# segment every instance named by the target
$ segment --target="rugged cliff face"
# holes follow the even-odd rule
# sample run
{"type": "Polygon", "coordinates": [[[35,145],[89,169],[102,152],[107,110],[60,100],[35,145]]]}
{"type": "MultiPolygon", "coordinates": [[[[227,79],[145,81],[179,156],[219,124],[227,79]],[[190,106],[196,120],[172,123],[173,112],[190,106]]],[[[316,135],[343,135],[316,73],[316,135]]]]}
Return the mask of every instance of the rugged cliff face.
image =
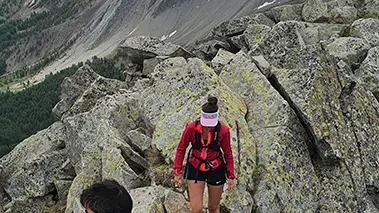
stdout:
{"type": "Polygon", "coordinates": [[[52,110],[60,120],[48,128],[25,140],[0,160],[3,209],[7,212],[49,212],[63,207],[67,213],[82,211],[78,198],[82,190],[95,182],[109,178],[115,179],[130,190],[135,203],[135,212],[189,212],[188,192],[175,189],[172,180],[172,163],[176,147],[185,124],[195,119],[208,95],[215,95],[220,99],[221,121],[230,126],[237,178],[237,187],[233,193],[223,193],[222,212],[379,212],[379,104],[375,96],[379,86],[378,58],[379,22],[377,14],[379,2],[367,0],[363,2],[334,0],[326,3],[316,0],[310,0],[303,4],[280,6],[263,13],[246,16],[223,23],[213,29],[209,36],[189,48],[185,48],[150,37],[129,37],[117,48],[120,57],[143,68],[127,70],[128,82],[103,78],[92,71],[90,67],[84,66],[62,83],[63,91],[60,103],[52,110]]]}

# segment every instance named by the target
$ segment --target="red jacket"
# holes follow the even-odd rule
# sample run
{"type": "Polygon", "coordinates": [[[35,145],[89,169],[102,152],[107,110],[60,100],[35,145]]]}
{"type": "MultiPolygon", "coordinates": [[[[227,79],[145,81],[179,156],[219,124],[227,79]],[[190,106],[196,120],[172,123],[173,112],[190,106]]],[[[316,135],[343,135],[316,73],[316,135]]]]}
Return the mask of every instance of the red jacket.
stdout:
{"type": "MultiPolygon", "coordinates": [[[[190,141],[193,146],[195,142],[195,131],[198,131],[201,135],[201,130],[200,126],[201,126],[200,122],[198,128],[195,127],[195,121],[186,125],[186,126],[176,150],[176,155],[174,163],[174,174],[182,174],[182,165],[186,150],[190,141]]],[[[227,177],[230,179],[235,179],[234,170],[234,163],[233,156],[230,143],[230,132],[228,127],[221,123],[219,132],[218,141],[219,146],[222,150],[224,154],[224,158],[225,160],[227,177]]],[[[210,160],[216,158],[219,154],[219,152],[214,150],[208,149],[207,154],[207,159],[210,160]]],[[[198,166],[201,162],[193,157],[190,156],[189,163],[196,168],[198,168],[198,166]]],[[[192,150],[193,154],[197,156],[201,156],[201,150],[192,150]]],[[[213,129],[210,130],[213,132],[213,129]]]]}

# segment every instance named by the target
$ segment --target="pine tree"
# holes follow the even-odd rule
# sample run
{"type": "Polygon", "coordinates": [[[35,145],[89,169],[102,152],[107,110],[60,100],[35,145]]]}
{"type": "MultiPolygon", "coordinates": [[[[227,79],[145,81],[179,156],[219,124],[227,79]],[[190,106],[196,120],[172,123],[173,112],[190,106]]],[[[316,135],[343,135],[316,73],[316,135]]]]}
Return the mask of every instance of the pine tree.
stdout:
{"type": "Polygon", "coordinates": [[[7,67],[6,63],[4,59],[0,59],[0,75],[5,74],[6,73],[6,69],[7,67]]]}

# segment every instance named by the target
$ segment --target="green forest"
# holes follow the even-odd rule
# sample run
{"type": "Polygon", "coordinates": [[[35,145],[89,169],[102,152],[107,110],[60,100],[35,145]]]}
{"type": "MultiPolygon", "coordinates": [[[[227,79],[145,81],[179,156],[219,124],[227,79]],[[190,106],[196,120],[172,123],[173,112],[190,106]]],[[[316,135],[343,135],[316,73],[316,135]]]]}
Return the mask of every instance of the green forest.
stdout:
{"type": "MultiPolygon", "coordinates": [[[[0,93],[0,157],[8,153],[16,145],[26,138],[51,125],[56,119],[52,114],[52,108],[58,103],[61,90],[60,86],[65,77],[69,76],[76,72],[83,63],[80,63],[69,68],[62,70],[58,73],[46,76],[45,80],[37,85],[31,86],[20,92],[16,93],[9,92],[0,93]]],[[[118,79],[124,81],[124,77],[122,71],[122,67],[118,67],[114,61],[109,59],[94,57],[91,61],[87,61],[86,64],[89,64],[93,68],[96,73],[108,78],[118,79]]]]}
{"type": "MultiPolygon", "coordinates": [[[[11,14],[8,4],[5,2],[0,3],[0,75],[5,74],[6,68],[5,59],[7,59],[13,46],[17,45],[19,41],[45,29],[58,25],[71,18],[85,5],[85,1],[69,0],[58,6],[54,1],[48,1],[44,2],[45,6],[50,9],[49,10],[37,13],[33,12],[27,19],[12,19],[9,17],[11,14]],[[8,19],[11,21],[4,21],[8,19]]],[[[15,4],[11,2],[10,5],[15,4]]]]}

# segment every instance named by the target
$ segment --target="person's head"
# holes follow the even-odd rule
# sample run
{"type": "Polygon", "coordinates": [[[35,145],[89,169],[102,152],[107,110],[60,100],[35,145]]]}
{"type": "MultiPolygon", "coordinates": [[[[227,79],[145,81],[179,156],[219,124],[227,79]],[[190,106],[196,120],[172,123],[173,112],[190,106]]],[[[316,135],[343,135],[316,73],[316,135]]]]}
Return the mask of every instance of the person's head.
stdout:
{"type": "Polygon", "coordinates": [[[133,204],[132,200],[129,194],[124,187],[123,187],[118,183],[114,180],[106,180],[100,183],[96,183],[91,186],[83,191],[80,197],[80,201],[83,206],[86,210],[86,213],[131,213],[133,204]]]}
{"type": "Polygon", "coordinates": [[[218,99],[216,98],[217,97],[209,96],[207,101],[206,103],[202,105],[202,110],[200,120],[201,125],[204,127],[213,127],[217,125],[218,121],[219,114],[217,102],[218,102],[218,99]]]}

